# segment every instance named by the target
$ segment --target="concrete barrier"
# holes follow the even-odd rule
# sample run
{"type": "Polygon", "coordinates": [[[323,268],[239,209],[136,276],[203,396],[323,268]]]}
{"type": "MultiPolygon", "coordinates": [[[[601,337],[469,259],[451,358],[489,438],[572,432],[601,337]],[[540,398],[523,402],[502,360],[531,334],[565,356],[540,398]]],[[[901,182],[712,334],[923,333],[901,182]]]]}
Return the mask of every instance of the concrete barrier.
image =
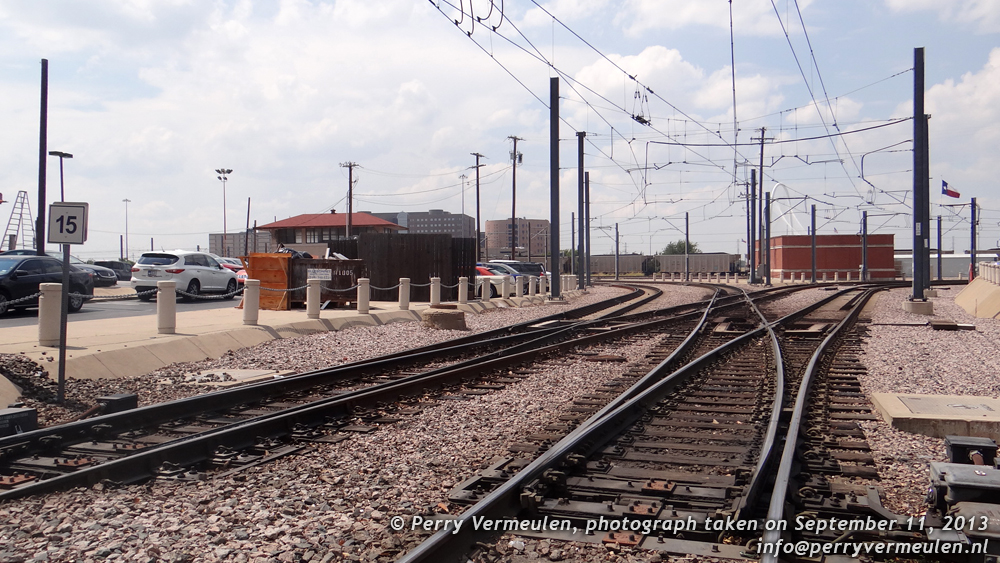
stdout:
{"type": "Polygon", "coordinates": [[[257,326],[259,314],[260,280],[252,279],[246,279],[244,285],[244,290],[242,302],[243,306],[243,325],[257,326]]]}
{"type": "Polygon", "coordinates": [[[432,306],[439,305],[441,301],[441,279],[438,277],[433,277],[429,279],[431,283],[430,290],[430,305],[432,306]]]}
{"type": "Polygon", "coordinates": [[[357,311],[361,314],[369,314],[370,310],[370,279],[366,278],[358,278],[357,297],[357,311]]]}
{"type": "Polygon", "coordinates": [[[174,334],[176,331],[176,281],[157,281],[157,310],[158,334],[174,334]]]}
{"type": "Polygon", "coordinates": [[[469,286],[467,277],[459,277],[458,286],[458,302],[461,304],[466,304],[468,301],[468,290],[469,286]]]}
{"type": "Polygon", "coordinates": [[[515,297],[519,298],[523,297],[523,285],[520,279],[519,279],[514,282],[515,289],[514,294],[515,292],[515,297]]]}
{"type": "Polygon", "coordinates": [[[543,296],[547,293],[547,276],[544,275],[539,277],[539,294],[543,296]]]}
{"type": "Polygon", "coordinates": [[[410,294],[410,278],[400,278],[400,284],[398,290],[398,294],[399,310],[409,310],[410,294]]]}
{"type": "Polygon", "coordinates": [[[510,295],[511,283],[511,279],[512,279],[510,275],[504,275],[502,280],[501,289],[501,294],[499,297],[502,299],[506,299],[510,295]]]}
{"type": "Polygon", "coordinates": [[[529,293],[528,292],[529,297],[534,297],[537,293],[538,276],[529,276],[529,283],[528,287],[529,293]]]}
{"type": "Polygon", "coordinates": [[[58,346],[60,339],[61,309],[62,283],[42,283],[38,285],[41,293],[39,300],[38,327],[38,343],[42,346],[58,346]]]}
{"type": "Polygon", "coordinates": [[[320,319],[320,290],[321,280],[317,279],[307,279],[306,313],[308,319],[320,319]]]}

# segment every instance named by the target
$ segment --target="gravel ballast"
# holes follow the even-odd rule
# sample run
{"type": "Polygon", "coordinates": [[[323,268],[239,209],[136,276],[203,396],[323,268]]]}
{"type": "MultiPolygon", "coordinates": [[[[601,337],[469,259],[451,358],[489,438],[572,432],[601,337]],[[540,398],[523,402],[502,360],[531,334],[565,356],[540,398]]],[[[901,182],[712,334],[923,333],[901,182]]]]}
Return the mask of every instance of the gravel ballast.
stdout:
{"type": "MultiPolygon", "coordinates": [[[[425,536],[414,533],[396,534],[387,529],[390,517],[461,510],[446,502],[448,491],[515,443],[558,418],[574,397],[590,392],[627,369],[628,363],[596,363],[570,359],[499,391],[461,401],[432,400],[422,413],[334,445],[315,444],[312,450],[227,477],[195,483],[156,482],[110,490],[82,489],[0,504],[0,561],[392,561],[425,536]]],[[[928,327],[885,326],[879,323],[920,322],[928,319],[901,311],[907,290],[883,292],[876,304],[863,359],[870,373],[861,380],[866,392],[909,392],[997,395],[996,367],[991,365],[1000,339],[997,321],[972,318],[950,301],[958,290],[944,290],[934,304],[939,317],[977,325],[977,331],[934,332],[928,327]]],[[[168,366],[146,377],[111,381],[70,381],[68,396],[85,398],[113,392],[138,392],[141,405],[216,389],[182,382],[187,374],[216,369],[315,369],[469,334],[460,332],[426,330],[417,323],[399,323],[275,341],[235,352],[217,360],[168,366]]],[[[928,479],[927,462],[945,460],[943,440],[899,432],[879,420],[863,424],[876,457],[889,509],[904,515],[920,513],[928,479]]],[[[508,561],[661,561],[661,554],[551,541],[505,537],[500,543],[508,561]]],[[[552,314],[555,306],[495,310],[466,317],[471,330],[480,331],[552,314]]],[[[655,305],[662,308],[705,298],[705,289],[672,285],[655,305]]],[[[635,342],[591,351],[625,356],[631,362],[642,358],[654,342],[635,342]]],[[[571,308],[620,293],[621,289],[597,288],[571,301],[571,308]]],[[[13,356],[0,358],[0,370],[11,364],[37,377],[38,365],[13,356]]],[[[75,417],[76,411],[51,407],[39,399],[31,399],[44,406],[47,421],[75,417]]],[[[809,290],[786,299],[805,302],[815,298],[809,290]]],[[[775,310],[795,307],[792,302],[782,300],[775,310]]]]}

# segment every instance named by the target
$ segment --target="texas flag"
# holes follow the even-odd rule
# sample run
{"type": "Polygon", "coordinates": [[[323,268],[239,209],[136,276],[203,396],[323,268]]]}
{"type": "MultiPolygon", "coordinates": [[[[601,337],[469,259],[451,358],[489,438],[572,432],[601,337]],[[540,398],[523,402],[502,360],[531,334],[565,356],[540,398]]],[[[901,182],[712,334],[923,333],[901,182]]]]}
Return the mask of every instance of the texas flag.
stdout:
{"type": "Polygon", "coordinates": [[[948,186],[947,182],[942,180],[942,194],[951,197],[956,198],[960,198],[960,193],[952,189],[948,186]]]}

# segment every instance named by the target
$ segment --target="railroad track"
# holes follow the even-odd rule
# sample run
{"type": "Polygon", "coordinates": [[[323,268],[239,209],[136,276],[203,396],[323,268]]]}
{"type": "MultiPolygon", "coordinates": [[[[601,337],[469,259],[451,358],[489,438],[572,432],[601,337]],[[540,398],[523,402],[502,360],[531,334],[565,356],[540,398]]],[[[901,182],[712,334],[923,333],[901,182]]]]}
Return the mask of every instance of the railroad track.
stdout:
{"type": "Polygon", "coordinates": [[[203,479],[205,465],[235,470],[259,464],[299,450],[307,443],[339,441],[352,431],[368,431],[376,426],[351,422],[382,424],[420,411],[419,399],[431,389],[438,390],[466,383],[465,393],[482,393],[517,381],[516,375],[492,373],[536,356],[580,345],[573,342],[595,342],[637,331],[644,321],[668,325],[696,315],[703,303],[625,316],[620,307],[595,320],[576,322],[571,321],[630,301],[641,304],[659,295],[657,289],[635,288],[628,296],[484,334],[459,339],[440,345],[258,384],[52,427],[0,440],[0,498],[12,498],[63,488],[100,482],[131,483],[154,476],[176,479],[203,479]],[[443,357],[461,358],[450,365],[421,371],[418,367],[430,361],[440,364],[443,357]],[[344,382],[356,385],[345,389],[344,382]]]}
{"type": "MultiPolygon", "coordinates": [[[[856,380],[858,341],[856,319],[876,288],[858,285],[771,323],[757,310],[757,326],[734,327],[740,334],[667,374],[650,371],[646,388],[593,414],[530,463],[516,463],[516,474],[503,481],[490,472],[459,486],[476,491],[475,504],[456,518],[470,524],[433,535],[399,561],[488,561],[503,557],[491,541],[506,530],[533,537],[608,544],[697,556],[777,560],[803,559],[802,554],[782,546],[803,544],[811,557],[846,539],[842,530],[834,531],[815,523],[834,520],[883,524],[903,520],[882,507],[878,489],[870,483],[879,477],[856,422],[873,416],[856,380]]],[[[880,537],[878,528],[866,537],[883,541],[912,542],[927,538],[910,530],[880,537]]],[[[725,325],[716,321],[714,331],[725,325]]]]}

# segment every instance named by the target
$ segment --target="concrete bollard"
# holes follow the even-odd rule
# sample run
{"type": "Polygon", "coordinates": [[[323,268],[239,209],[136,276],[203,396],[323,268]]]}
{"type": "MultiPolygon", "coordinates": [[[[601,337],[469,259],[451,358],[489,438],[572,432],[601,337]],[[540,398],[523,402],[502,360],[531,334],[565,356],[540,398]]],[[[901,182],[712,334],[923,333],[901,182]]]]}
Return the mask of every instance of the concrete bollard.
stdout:
{"type": "Polygon", "coordinates": [[[834,282],[839,283],[840,279],[840,273],[838,272],[834,272],[834,282]]]}
{"type": "Polygon", "coordinates": [[[320,319],[320,288],[321,280],[317,279],[307,279],[306,313],[308,319],[320,319]]]}
{"type": "Polygon", "coordinates": [[[827,282],[828,280],[828,275],[825,271],[822,275],[822,282],[827,282]]]}
{"type": "Polygon", "coordinates": [[[484,278],[479,278],[481,301],[485,303],[490,302],[491,298],[491,289],[492,283],[490,279],[484,278]]]}
{"type": "Polygon", "coordinates": [[[398,294],[399,310],[408,310],[410,301],[410,278],[400,278],[399,283],[398,294]]]}
{"type": "Polygon", "coordinates": [[[846,280],[847,282],[851,282],[852,280],[852,274],[849,270],[847,273],[846,271],[846,280]]]}
{"type": "Polygon", "coordinates": [[[40,283],[39,288],[41,295],[39,299],[38,326],[38,343],[42,346],[58,346],[60,339],[61,309],[62,283],[40,283]]]}
{"type": "Polygon", "coordinates": [[[242,303],[243,305],[243,324],[254,326],[258,324],[259,314],[260,280],[252,279],[247,279],[244,283],[244,290],[242,303]]]}
{"type": "Polygon", "coordinates": [[[174,334],[176,331],[176,281],[157,281],[157,308],[158,334],[174,334]]]}
{"type": "Polygon", "coordinates": [[[356,281],[358,282],[357,293],[357,311],[361,314],[369,314],[370,310],[370,279],[366,278],[360,278],[356,281]]]}
{"type": "Polygon", "coordinates": [[[504,275],[502,281],[501,288],[501,292],[500,299],[506,299],[510,295],[511,285],[511,275],[504,275]]]}
{"type": "Polygon", "coordinates": [[[519,298],[523,298],[523,285],[522,280],[518,279],[514,281],[515,291],[515,297],[519,298]]]}
{"type": "Polygon", "coordinates": [[[806,276],[805,272],[801,272],[799,281],[805,284],[806,276]]]}
{"type": "Polygon", "coordinates": [[[544,296],[547,292],[547,276],[544,275],[539,277],[539,295],[544,296]]]}
{"type": "Polygon", "coordinates": [[[468,301],[468,277],[459,277],[458,286],[458,303],[462,304],[466,304],[468,301]]]}
{"type": "Polygon", "coordinates": [[[537,292],[538,276],[529,276],[528,293],[529,297],[534,297],[537,292]]]}
{"type": "Polygon", "coordinates": [[[430,290],[430,305],[433,306],[439,305],[441,302],[441,279],[438,277],[433,277],[429,279],[431,283],[430,290]]]}

